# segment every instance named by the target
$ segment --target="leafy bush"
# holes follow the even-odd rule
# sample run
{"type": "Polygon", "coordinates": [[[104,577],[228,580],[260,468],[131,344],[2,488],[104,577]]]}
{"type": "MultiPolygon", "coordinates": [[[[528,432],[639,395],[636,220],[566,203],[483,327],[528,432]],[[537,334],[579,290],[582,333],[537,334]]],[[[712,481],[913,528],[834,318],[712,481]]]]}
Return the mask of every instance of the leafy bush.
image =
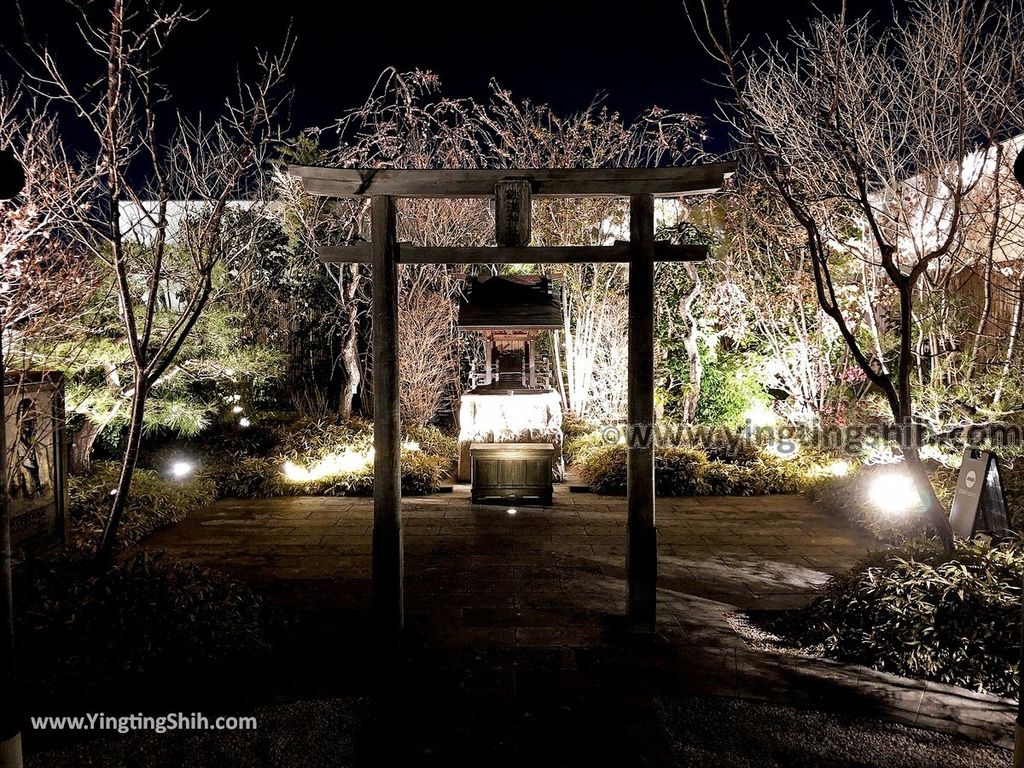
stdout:
{"type": "Polygon", "coordinates": [[[100,572],[92,561],[63,556],[48,560],[29,560],[15,572],[14,584],[17,649],[24,690],[37,705],[70,704],[76,699],[106,694],[116,701],[118,689],[133,688],[132,707],[137,706],[139,696],[164,696],[193,683],[208,686],[207,675],[224,673],[266,651],[264,604],[251,590],[225,576],[198,566],[180,563],[164,555],[137,550],[100,572]]]}
{"type": "Polygon", "coordinates": [[[563,443],[563,455],[567,463],[574,464],[583,461],[590,452],[608,445],[603,436],[602,432],[598,430],[582,434],[578,434],[570,438],[566,437],[563,443]]]}
{"type": "MultiPolygon", "coordinates": [[[[706,455],[709,460],[734,465],[750,465],[755,464],[763,459],[764,455],[759,446],[751,440],[741,439],[707,439],[698,441],[696,446],[706,455]]],[[[727,428],[721,426],[710,429],[711,434],[717,433],[728,434],[727,428]]]]}
{"type": "Polygon", "coordinates": [[[284,494],[277,490],[282,469],[281,462],[271,458],[244,456],[224,458],[204,470],[215,483],[218,498],[265,498],[284,494]]]}
{"type": "MultiPolygon", "coordinates": [[[[332,419],[290,421],[275,414],[273,418],[256,420],[251,429],[255,438],[248,439],[249,430],[230,432],[224,442],[210,440],[190,450],[200,455],[205,475],[213,480],[219,497],[263,498],[287,495],[357,496],[372,494],[373,481],[372,463],[304,481],[287,479],[282,471],[288,462],[307,469],[346,452],[368,455],[373,446],[372,424],[361,420],[342,422],[332,419]]],[[[418,443],[420,450],[402,450],[402,486],[404,494],[417,495],[430,493],[440,485],[458,457],[458,441],[435,427],[407,429],[403,440],[418,443]]],[[[179,447],[162,449],[165,457],[184,450],[179,447]]]]}
{"type": "Polygon", "coordinates": [[[606,445],[601,447],[590,450],[577,460],[576,465],[583,480],[594,492],[611,495],[621,495],[625,493],[627,472],[626,451],[624,447],[615,445],[606,445]]]}
{"type": "MultiPolygon", "coordinates": [[[[891,510],[878,507],[871,497],[872,485],[880,475],[895,474],[911,482],[908,470],[901,464],[867,465],[855,473],[841,477],[823,476],[808,484],[805,489],[809,499],[826,512],[846,519],[863,529],[879,540],[894,544],[900,544],[921,535],[929,527],[922,507],[919,503],[905,510],[891,510]]],[[[948,506],[956,483],[955,473],[938,471],[932,469],[933,484],[940,499],[948,506]]]]}
{"type": "Polygon", "coordinates": [[[767,405],[769,401],[762,385],[762,366],[758,354],[751,352],[727,352],[719,350],[713,356],[702,347],[702,356],[704,367],[700,393],[695,414],[695,422],[703,424],[725,424],[736,426],[744,424],[746,411],[757,405],[767,405]]]}
{"type": "Polygon", "coordinates": [[[446,434],[433,425],[424,427],[410,427],[406,429],[404,440],[418,443],[420,450],[424,453],[440,457],[447,460],[451,463],[457,462],[459,458],[459,443],[457,438],[446,434]]]}
{"type": "MultiPolygon", "coordinates": [[[[879,509],[870,499],[872,482],[881,473],[895,473],[909,477],[905,468],[898,464],[864,466],[860,471],[843,477],[821,476],[806,485],[805,489],[809,498],[827,512],[846,519],[863,528],[880,540],[898,544],[922,534],[929,527],[922,508],[918,505],[898,514],[879,509]]],[[[1001,461],[1001,476],[1011,528],[1018,533],[1024,532],[1024,459],[1015,458],[1001,461]]],[[[958,472],[957,467],[948,467],[933,461],[927,461],[926,467],[939,500],[949,510],[956,488],[958,472]]]]}
{"type": "Polygon", "coordinates": [[[563,414],[561,429],[563,434],[563,442],[567,444],[579,438],[582,438],[593,433],[596,425],[578,415],[573,411],[566,410],[563,414]]]}
{"type": "MultiPolygon", "coordinates": [[[[263,498],[292,495],[337,496],[367,496],[373,493],[373,466],[336,472],[324,477],[304,481],[290,480],[283,473],[285,460],[280,458],[245,458],[232,462],[225,462],[210,470],[210,475],[215,479],[218,495],[222,497],[263,498]]],[[[442,482],[450,466],[449,459],[419,451],[403,451],[401,457],[402,493],[406,495],[425,495],[433,492],[442,482]]]]}
{"type": "MultiPolygon", "coordinates": [[[[710,460],[707,454],[696,448],[658,446],[655,451],[655,493],[660,496],[739,495],[752,495],[795,492],[800,488],[801,472],[788,461],[759,453],[756,458],[746,458],[744,463],[731,463],[721,460],[710,460]]],[[[609,445],[585,451],[577,461],[581,476],[594,492],[611,495],[622,495],[626,493],[626,476],[627,452],[624,445],[609,445]]]]}
{"type": "Polygon", "coordinates": [[[300,421],[280,429],[280,440],[277,450],[278,455],[303,464],[314,464],[327,456],[347,449],[359,451],[368,451],[373,445],[372,423],[354,419],[343,423],[329,420],[307,421],[300,421]]]}
{"type": "MultiPolygon", "coordinates": [[[[124,546],[134,545],[151,532],[165,525],[183,520],[187,515],[211,503],[216,498],[216,489],[212,480],[199,473],[182,479],[167,478],[152,470],[137,468],[133,475],[128,502],[119,529],[119,542],[124,546]]],[[[111,462],[94,462],[88,475],[70,477],[68,484],[68,513],[69,545],[76,549],[95,547],[102,535],[111,501],[111,491],[117,486],[121,465],[111,462]]]]}
{"type": "Polygon", "coordinates": [[[903,675],[928,679],[1008,696],[1017,696],[1019,686],[1018,670],[1021,638],[1021,589],[1024,576],[1024,553],[1018,541],[993,547],[977,542],[961,542],[950,556],[934,545],[915,541],[899,549],[878,553],[847,574],[833,577],[813,604],[772,623],[773,630],[805,645],[820,646],[828,656],[903,675]]]}

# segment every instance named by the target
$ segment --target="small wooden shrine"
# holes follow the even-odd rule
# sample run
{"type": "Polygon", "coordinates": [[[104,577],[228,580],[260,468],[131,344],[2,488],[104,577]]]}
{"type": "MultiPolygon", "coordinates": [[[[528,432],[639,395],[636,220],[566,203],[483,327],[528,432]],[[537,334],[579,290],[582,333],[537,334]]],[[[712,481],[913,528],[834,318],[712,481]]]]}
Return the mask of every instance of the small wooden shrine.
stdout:
{"type": "Polygon", "coordinates": [[[561,304],[551,277],[541,275],[470,276],[460,305],[458,323],[460,330],[477,334],[481,340],[482,353],[470,373],[470,390],[478,391],[488,387],[495,390],[550,390],[552,381],[549,358],[537,351],[542,336],[563,327],[561,304]]]}
{"type": "Polygon", "coordinates": [[[479,341],[468,378],[469,388],[461,397],[459,479],[473,483],[473,499],[488,497],[517,498],[534,497],[551,500],[551,483],[563,476],[561,418],[561,401],[554,388],[549,358],[541,349],[551,349],[549,334],[563,327],[560,297],[553,277],[542,275],[470,276],[460,303],[458,324],[461,331],[474,335],[479,341]],[[479,456],[487,454],[489,463],[505,456],[501,449],[483,450],[488,443],[508,446],[509,457],[517,444],[551,445],[544,462],[524,459],[502,467],[500,482],[491,477],[483,478],[479,456]],[[490,492],[499,487],[502,493],[490,492]]]}

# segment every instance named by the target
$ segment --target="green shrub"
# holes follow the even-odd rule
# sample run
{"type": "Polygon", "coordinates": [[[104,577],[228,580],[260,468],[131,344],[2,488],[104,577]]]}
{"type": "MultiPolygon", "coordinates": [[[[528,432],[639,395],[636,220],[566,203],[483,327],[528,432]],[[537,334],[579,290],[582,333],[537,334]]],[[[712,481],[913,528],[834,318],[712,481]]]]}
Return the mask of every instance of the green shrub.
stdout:
{"type": "Polygon", "coordinates": [[[583,481],[596,493],[612,495],[620,495],[625,494],[627,469],[626,452],[625,447],[616,445],[606,445],[589,451],[576,462],[583,481]]]}
{"type": "Polygon", "coordinates": [[[1013,530],[1024,533],[1024,457],[1017,457],[1003,463],[1001,467],[1001,478],[1005,496],[1007,501],[1008,513],[1013,530]]]}
{"type": "Polygon", "coordinates": [[[563,435],[563,442],[567,444],[575,440],[589,435],[594,432],[596,425],[578,415],[573,411],[566,410],[563,414],[561,427],[563,435]]]}
{"type": "MultiPolygon", "coordinates": [[[[678,496],[707,495],[707,488],[703,479],[703,471],[707,464],[707,456],[699,450],[687,448],[667,448],[656,448],[654,460],[655,468],[655,493],[659,496],[678,496]]],[[[619,451],[624,464],[626,460],[626,450],[622,447],[619,451]]]]}
{"type": "Polygon", "coordinates": [[[304,465],[314,465],[328,455],[335,454],[347,449],[364,452],[373,447],[373,437],[372,424],[359,420],[352,420],[342,423],[330,420],[317,421],[299,421],[284,427],[280,430],[281,436],[277,451],[278,455],[304,465]]]}
{"type": "MultiPolygon", "coordinates": [[[[745,458],[745,463],[732,464],[721,460],[710,460],[704,452],[695,448],[661,446],[655,449],[655,491],[657,496],[754,495],[797,492],[801,483],[801,471],[786,460],[761,454],[755,459],[745,458]]],[[[608,445],[586,451],[577,461],[577,466],[583,479],[594,492],[611,495],[625,495],[627,452],[624,445],[608,445]]]]}
{"type": "Polygon", "coordinates": [[[961,542],[950,556],[934,545],[918,542],[877,554],[847,574],[833,577],[814,604],[771,623],[773,630],[806,645],[820,646],[828,656],[903,675],[928,679],[1008,696],[1016,696],[1019,688],[1018,670],[1021,639],[1021,588],[1024,577],[1024,553],[1019,542],[1005,543],[993,548],[977,542],[961,542]]]}
{"type": "Polygon", "coordinates": [[[401,462],[402,482],[402,493],[406,495],[426,495],[432,493],[440,485],[445,474],[450,467],[451,462],[448,458],[429,454],[422,451],[405,451],[402,456],[401,462]]]}
{"type": "Polygon", "coordinates": [[[123,689],[130,689],[132,707],[141,706],[141,699],[166,695],[191,684],[209,687],[206,675],[221,674],[264,653],[267,647],[262,599],[245,586],[221,574],[198,566],[180,563],[164,555],[137,550],[100,572],[91,560],[62,556],[47,560],[29,560],[15,572],[14,584],[17,650],[23,689],[36,705],[69,704],[77,698],[105,695],[116,700],[123,689]]]}
{"type": "Polygon", "coordinates": [[[284,494],[277,491],[282,463],[271,458],[239,456],[223,458],[205,470],[215,483],[218,498],[265,498],[284,494]]]}
{"type": "Polygon", "coordinates": [[[410,427],[405,430],[404,440],[418,443],[420,450],[424,453],[442,458],[451,463],[457,462],[459,458],[459,443],[457,437],[446,434],[433,425],[425,427],[410,427]]]}
{"type": "MultiPolygon", "coordinates": [[[[160,527],[178,521],[212,503],[216,496],[215,483],[203,473],[196,473],[184,479],[167,478],[152,470],[137,468],[133,475],[129,497],[119,529],[119,542],[123,546],[136,544],[147,535],[160,527]]],[[[95,547],[102,535],[111,503],[111,491],[117,486],[121,465],[111,462],[94,462],[88,474],[68,478],[68,540],[71,547],[77,549],[95,547]]]]}
{"type": "MultiPolygon", "coordinates": [[[[257,444],[274,446],[269,453],[250,453],[248,448],[235,441],[228,444],[236,450],[218,452],[212,445],[203,454],[204,473],[215,482],[218,497],[263,498],[288,495],[363,496],[372,494],[373,486],[372,464],[338,472],[306,481],[289,480],[282,471],[288,462],[303,468],[313,468],[329,457],[348,451],[366,455],[373,447],[372,423],[356,420],[344,422],[328,419],[315,421],[279,421],[273,428],[274,439],[260,439],[257,444]]],[[[408,428],[403,440],[418,442],[420,450],[402,450],[402,489],[406,495],[430,494],[440,485],[458,457],[458,441],[435,427],[408,428]]]]}
{"type": "Polygon", "coordinates": [[[761,358],[754,352],[728,352],[720,350],[714,355],[710,354],[702,347],[701,356],[704,361],[703,377],[694,420],[702,424],[723,424],[740,427],[745,421],[745,412],[757,405],[767,406],[770,401],[763,388],[761,358]]]}
{"type": "Polygon", "coordinates": [[[582,434],[578,434],[570,438],[566,437],[563,443],[563,455],[566,462],[570,464],[581,462],[591,451],[608,446],[602,432],[598,430],[582,434]]]}
{"type": "MultiPolygon", "coordinates": [[[[373,494],[373,471],[371,465],[359,469],[343,471],[320,478],[303,481],[289,480],[283,470],[286,459],[278,458],[247,458],[221,464],[209,471],[216,482],[218,495],[222,497],[263,498],[292,495],[335,496],[366,496],[373,494]]],[[[446,458],[419,451],[403,451],[401,457],[402,493],[406,495],[425,495],[433,492],[442,483],[451,462],[446,458]]]]}
{"type": "MultiPolygon", "coordinates": [[[[840,477],[819,476],[805,486],[808,497],[825,511],[848,520],[861,527],[880,540],[898,544],[918,536],[929,528],[921,505],[901,512],[893,512],[880,509],[870,500],[871,485],[877,474],[893,472],[908,477],[906,468],[898,464],[865,466],[855,473],[840,477]]],[[[1024,532],[1024,459],[1014,458],[1001,461],[1001,476],[1011,528],[1017,532],[1024,532]]],[[[948,512],[955,492],[959,468],[945,466],[928,460],[925,464],[937,496],[948,512]]]]}

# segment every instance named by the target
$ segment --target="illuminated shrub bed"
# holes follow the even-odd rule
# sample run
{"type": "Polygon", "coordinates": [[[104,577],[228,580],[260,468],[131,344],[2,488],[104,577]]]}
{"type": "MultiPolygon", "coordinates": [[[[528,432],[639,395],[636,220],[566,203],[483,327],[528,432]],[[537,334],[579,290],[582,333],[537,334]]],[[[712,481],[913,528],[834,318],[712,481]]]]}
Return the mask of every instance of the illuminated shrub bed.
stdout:
{"type": "Polygon", "coordinates": [[[1017,541],[993,547],[963,541],[950,556],[928,543],[916,542],[876,554],[847,574],[832,577],[821,596],[805,609],[791,612],[768,623],[773,632],[836,659],[855,662],[897,674],[948,683],[1005,696],[1017,696],[1021,629],[1021,587],[1024,576],[1024,552],[1017,541]]]}
{"type": "MultiPolygon", "coordinates": [[[[204,470],[215,483],[218,495],[224,497],[259,498],[289,495],[356,496],[373,494],[373,475],[372,424],[356,420],[343,423],[322,420],[313,422],[282,422],[266,425],[250,444],[238,441],[221,450],[215,442],[206,444],[202,461],[204,470]]],[[[406,430],[404,437],[401,464],[403,493],[409,495],[430,494],[440,485],[458,454],[457,441],[433,427],[406,430]]]]}
{"type": "MultiPolygon", "coordinates": [[[[706,446],[702,448],[657,447],[655,451],[655,491],[658,496],[740,495],[745,496],[795,492],[800,489],[803,472],[801,466],[793,461],[775,457],[750,444],[740,443],[736,446],[706,446]]],[[[624,445],[595,446],[589,437],[590,443],[575,443],[575,465],[584,481],[594,492],[609,495],[624,495],[626,491],[627,450],[624,445]]]]}
{"type": "MultiPolygon", "coordinates": [[[[119,540],[122,546],[132,546],[153,531],[165,525],[183,520],[186,516],[211,503],[216,497],[216,487],[212,480],[200,474],[178,479],[166,476],[154,470],[137,468],[132,479],[131,490],[119,531],[119,540]]],[[[94,462],[88,475],[70,476],[68,486],[68,542],[72,549],[93,549],[98,545],[111,505],[111,490],[116,487],[120,472],[120,464],[113,462],[94,462]]]]}

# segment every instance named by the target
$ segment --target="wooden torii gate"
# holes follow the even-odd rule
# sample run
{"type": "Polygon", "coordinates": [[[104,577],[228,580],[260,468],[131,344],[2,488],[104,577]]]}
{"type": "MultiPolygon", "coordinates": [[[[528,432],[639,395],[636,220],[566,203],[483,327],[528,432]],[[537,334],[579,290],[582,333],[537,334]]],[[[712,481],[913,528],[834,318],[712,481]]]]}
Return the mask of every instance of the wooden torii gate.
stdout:
{"type": "MultiPolygon", "coordinates": [[[[404,169],[343,169],[291,166],[289,172],[301,179],[308,194],[330,197],[369,197],[371,201],[371,242],[319,249],[322,261],[334,263],[368,263],[372,269],[372,328],[374,420],[374,516],[372,536],[372,590],[374,616],[384,632],[397,632],[404,624],[401,504],[397,264],[465,263],[470,264],[517,263],[628,263],[628,434],[654,424],[654,262],[659,261],[699,261],[707,258],[707,247],[655,242],[654,196],[679,196],[715,192],[735,169],[733,162],[667,168],[440,170],[404,169]],[[417,247],[397,242],[395,201],[399,197],[453,198],[458,197],[495,198],[496,247],[417,247]],[[530,246],[531,232],[531,197],[630,197],[630,240],[606,246],[530,246]]],[[[628,444],[627,487],[627,618],[633,631],[654,632],[656,619],[657,554],[654,489],[654,435],[646,445],[628,444]]]]}

